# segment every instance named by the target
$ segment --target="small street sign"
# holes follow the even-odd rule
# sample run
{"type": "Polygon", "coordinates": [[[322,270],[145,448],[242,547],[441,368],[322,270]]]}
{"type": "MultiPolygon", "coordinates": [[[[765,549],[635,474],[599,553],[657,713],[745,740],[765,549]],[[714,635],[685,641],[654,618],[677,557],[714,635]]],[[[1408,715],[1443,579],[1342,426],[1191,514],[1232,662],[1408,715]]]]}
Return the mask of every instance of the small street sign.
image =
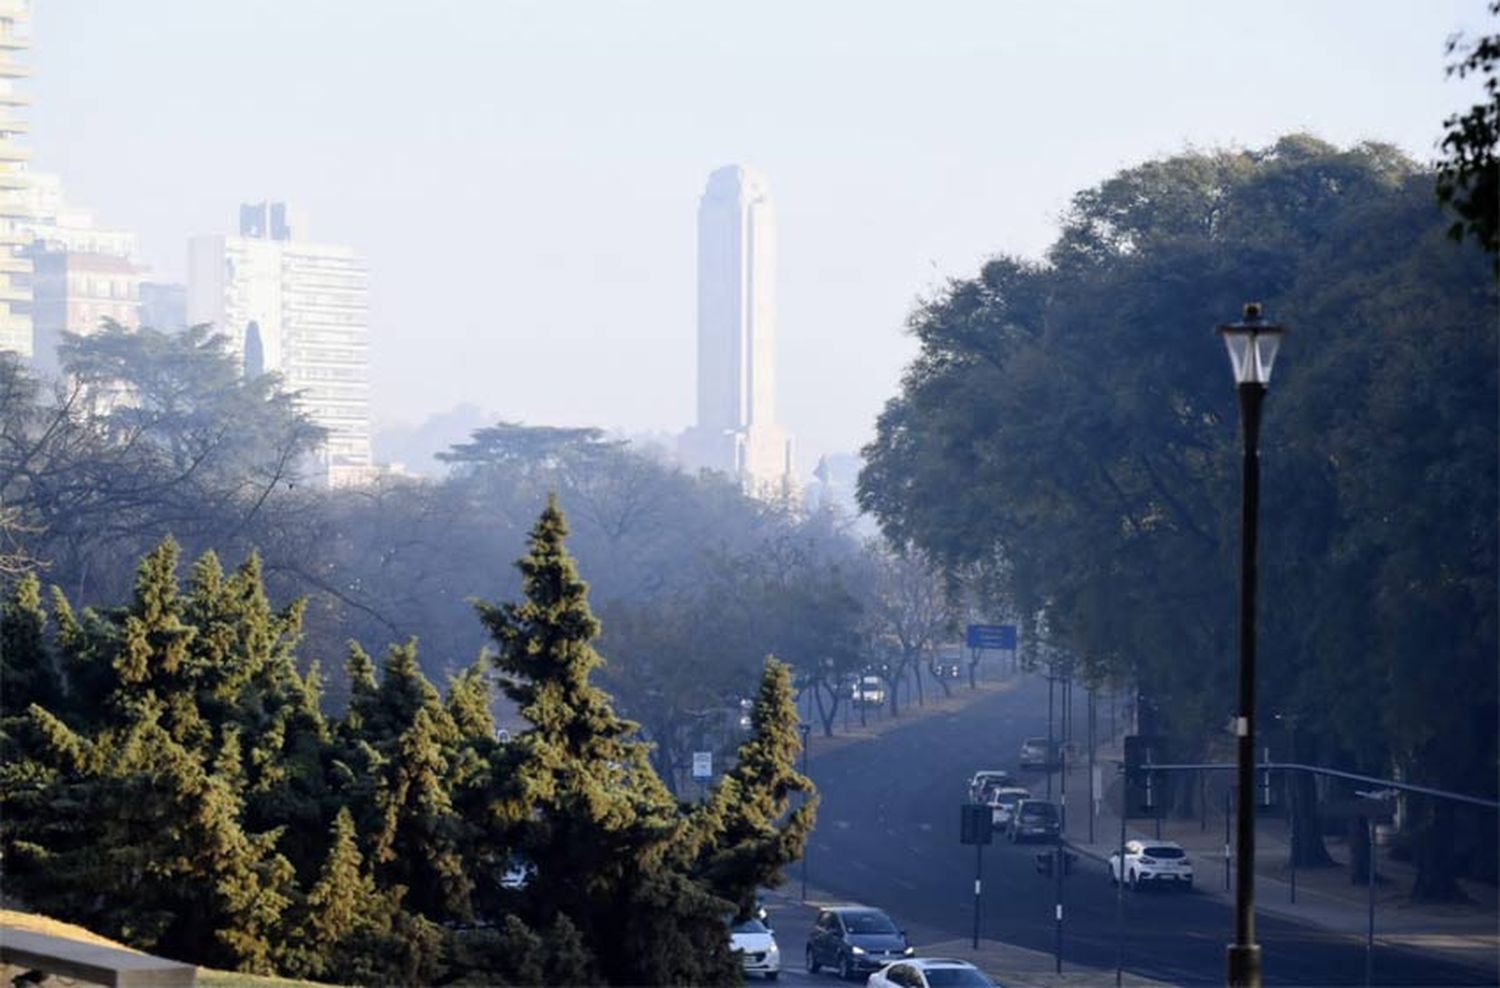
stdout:
{"type": "Polygon", "coordinates": [[[1017,634],[1015,625],[994,625],[972,624],[967,626],[966,645],[970,648],[1015,651],[1017,647],[1017,634]]]}
{"type": "Polygon", "coordinates": [[[694,751],[692,758],[692,775],[695,780],[703,781],[712,778],[712,753],[708,751],[694,751]]]}

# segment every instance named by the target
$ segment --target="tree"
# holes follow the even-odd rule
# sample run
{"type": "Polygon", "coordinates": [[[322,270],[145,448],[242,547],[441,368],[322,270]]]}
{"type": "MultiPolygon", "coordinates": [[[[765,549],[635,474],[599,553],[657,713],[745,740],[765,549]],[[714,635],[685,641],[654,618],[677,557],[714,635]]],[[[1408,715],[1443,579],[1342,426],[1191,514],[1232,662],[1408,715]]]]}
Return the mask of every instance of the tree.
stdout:
{"type": "Polygon", "coordinates": [[[751,915],[758,889],[778,887],[784,880],[782,867],[801,858],[816,818],[817,800],[812,782],[795,768],[801,748],[790,667],[770,657],[767,661],[751,717],[751,734],[739,748],[734,766],[722,777],[710,801],[694,816],[704,850],[696,866],[715,895],[734,904],[738,919],[751,915]],[[804,793],[802,804],[789,814],[792,793],[804,793]]]}
{"type": "MultiPolygon", "coordinates": [[[[1447,54],[1463,56],[1446,70],[1460,78],[1481,75],[1486,99],[1460,114],[1454,114],[1444,121],[1446,133],[1441,143],[1445,156],[1439,163],[1436,184],[1438,200],[1452,208],[1457,215],[1448,232],[1455,241],[1471,235],[1488,254],[1500,255],[1500,165],[1496,157],[1496,146],[1500,139],[1500,82],[1495,74],[1500,61],[1500,33],[1486,35],[1466,47],[1460,37],[1449,39],[1447,54]]],[[[1492,0],[1488,7],[1490,14],[1500,14],[1500,0],[1492,0]]],[[[1500,275],[1500,257],[1496,257],[1496,273],[1500,275]]]]}
{"type": "Polygon", "coordinates": [[[567,525],[555,498],[551,498],[531,534],[529,553],[516,564],[522,575],[522,604],[477,604],[481,619],[496,640],[503,688],[532,726],[507,746],[515,749],[512,814],[523,850],[536,863],[538,878],[529,885],[523,918],[534,929],[567,919],[591,957],[590,966],[611,983],[717,983],[732,979],[738,970],[730,953],[718,901],[672,865],[674,840],[680,825],[675,801],[650,766],[645,744],[635,738],[636,725],[616,716],[605,693],[589,681],[603,661],[590,645],[601,629],[587,603],[587,589],[564,545],[567,525]]]}
{"type": "MultiPolygon", "coordinates": [[[[980,572],[990,605],[1017,614],[1027,636],[1081,658],[1092,680],[1131,682],[1165,714],[1161,729],[1200,753],[1218,743],[1232,689],[1238,494],[1238,417],[1211,329],[1253,298],[1296,328],[1278,368],[1263,441],[1261,708],[1295,721],[1302,758],[1484,794],[1494,791],[1496,713],[1495,652],[1497,375],[1493,283],[1480,257],[1452,252],[1430,199],[1432,176],[1384,144],[1339,149],[1305,135],[1290,135],[1263,149],[1183,155],[1134,167],[1079,195],[1044,265],[999,258],[920,305],[910,320],[922,349],[881,416],[859,494],[894,544],[915,544],[950,573],[980,572]],[[1459,711],[1438,692],[1453,681],[1467,684],[1459,711]]],[[[1436,817],[1418,830],[1424,849],[1454,848],[1475,866],[1492,855],[1436,817]]],[[[1419,895],[1451,894],[1454,859],[1419,851],[1419,895]]]]}

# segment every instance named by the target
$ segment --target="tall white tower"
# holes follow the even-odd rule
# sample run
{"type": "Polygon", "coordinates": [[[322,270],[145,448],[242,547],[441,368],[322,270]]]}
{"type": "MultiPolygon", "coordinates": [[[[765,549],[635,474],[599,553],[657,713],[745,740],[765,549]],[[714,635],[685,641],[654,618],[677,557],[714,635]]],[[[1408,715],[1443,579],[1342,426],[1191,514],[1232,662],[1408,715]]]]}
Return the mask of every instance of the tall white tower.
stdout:
{"type": "Polygon", "coordinates": [[[698,212],[697,422],[682,438],[682,455],[689,465],[717,470],[738,478],[753,494],[787,493],[792,480],[791,440],[775,416],[775,221],[766,177],[753,169],[732,165],[717,169],[710,176],[698,212]]]}

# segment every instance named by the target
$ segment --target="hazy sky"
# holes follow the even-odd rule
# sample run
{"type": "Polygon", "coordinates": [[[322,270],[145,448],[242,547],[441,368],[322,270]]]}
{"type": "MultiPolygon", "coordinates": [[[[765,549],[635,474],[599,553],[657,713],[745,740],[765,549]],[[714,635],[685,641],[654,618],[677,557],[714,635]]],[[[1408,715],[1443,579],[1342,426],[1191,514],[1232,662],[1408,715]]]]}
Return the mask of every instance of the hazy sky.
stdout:
{"type": "Polygon", "coordinates": [[[1192,147],[1257,146],[1297,129],[1340,143],[1379,138],[1431,160],[1444,117],[1473,101],[1474,87],[1444,79],[1444,40],[1457,29],[1492,30],[1482,0],[1262,0],[1258,2],[815,2],[504,2],[493,0],[37,0],[31,118],[36,168],[61,173],[69,201],[92,209],[102,224],[136,230],[156,280],[182,280],[187,236],[232,230],[240,200],[286,198],[308,213],[314,238],[355,245],[370,261],[376,424],[413,423],[466,399],[506,419],[639,430],[680,430],[693,416],[695,205],[709,171],[723,163],[751,163],[767,173],[779,215],[780,416],[797,436],[802,459],[861,445],[914,349],[902,326],[915,298],[1000,252],[1037,256],[1051,240],[1071,194],[1139,161],[1192,147]]]}

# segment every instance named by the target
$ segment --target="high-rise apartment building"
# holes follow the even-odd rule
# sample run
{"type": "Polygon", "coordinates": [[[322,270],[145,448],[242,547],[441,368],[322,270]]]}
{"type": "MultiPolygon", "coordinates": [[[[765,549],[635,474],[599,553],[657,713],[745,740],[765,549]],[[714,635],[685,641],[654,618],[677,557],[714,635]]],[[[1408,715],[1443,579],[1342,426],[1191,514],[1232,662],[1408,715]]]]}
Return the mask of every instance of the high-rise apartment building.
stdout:
{"type": "Polygon", "coordinates": [[[8,351],[30,358],[34,349],[32,326],[28,308],[31,298],[29,281],[32,265],[20,252],[30,241],[21,228],[30,217],[26,170],[27,152],[18,146],[16,138],[27,130],[19,116],[19,108],[28,104],[28,98],[18,90],[17,83],[29,74],[28,67],[16,58],[30,46],[30,0],[0,0],[0,351],[8,351]]]}
{"type": "Polygon", "coordinates": [[[753,493],[764,496],[789,493],[793,484],[792,445],[790,437],[776,419],[775,219],[766,178],[754,169],[731,165],[711,173],[698,210],[697,416],[695,425],[685,433],[680,446],[682,457],[690,466],[717,470],[738,478],[753,493]]]}
{"type": "Polygon", "coordinates": [[[210,323],[227,336],[243,360],[246,373],[279,372],[286,388],[296,394],[300,409],[330,433],[319,466],[320,480],[334,487],[368,482],[374,474],[371,450],[367,268],[351,247],[308,241],[303,223],[282,203],[260,203],[241,206],[239,236],[201,236],[190,239],[186,316],[189,324],[210,323]]]}
{"type": "Polygon", "coordinates": [[[136,260],[136,239],[134,233],[98,227],[89,211],[66,205],[58,176],[32,172],[29,177],[29,218],[17,226],[27,244],[20,251],[32,264],[30,313],[33,345],[32,367],[47,376],[60,373],[57,349],[64,333],[88,335],[99,331],[107,319],[131,329],[138,326],[139,287],[143,270],[136,260]]]}

